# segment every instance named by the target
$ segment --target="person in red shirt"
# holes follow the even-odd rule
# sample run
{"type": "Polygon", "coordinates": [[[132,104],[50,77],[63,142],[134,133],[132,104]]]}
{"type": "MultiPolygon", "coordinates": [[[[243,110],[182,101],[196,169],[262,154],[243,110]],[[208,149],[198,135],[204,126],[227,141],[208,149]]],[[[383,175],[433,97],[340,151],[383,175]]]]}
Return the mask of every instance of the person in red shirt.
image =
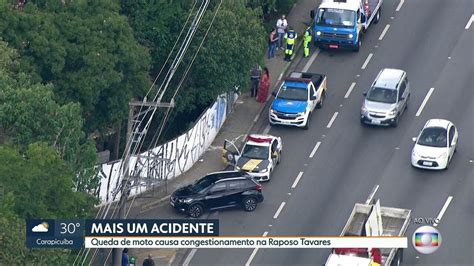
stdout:
{"type": "Polygon", "coordinates": [[[268,68],[265,67],[261,78],[257,95],[257,102],[262,103],[263,103],[267,100],[269,88],[270,86],[270,78],[268,68]]]}

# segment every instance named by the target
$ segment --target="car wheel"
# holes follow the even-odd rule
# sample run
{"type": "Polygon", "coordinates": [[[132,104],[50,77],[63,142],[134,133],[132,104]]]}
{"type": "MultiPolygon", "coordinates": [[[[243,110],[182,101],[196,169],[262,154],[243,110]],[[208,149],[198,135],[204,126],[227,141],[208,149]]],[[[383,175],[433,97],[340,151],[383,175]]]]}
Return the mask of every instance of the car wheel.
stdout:
{"type": "Polygon", "coordinates": [[[450,160],[449,156],[446,160],[447,160],[446,163],[446,167],[442,170],[448,170],[450,161],[450,160]]]}
{"type": "Polygon", "coordinates": [[[360,35],[358,36],[358,40],[357,44],[353,49],[354,52],[359,52],[360,48],[362,44],[361,43],[360,35]]]}
{"type": "Polygon", "coordinates": [[[280,151],[278,155],[277,165],[278,164],[280,164],[282,152],[280,151]]]}
{"type": "Polygon", "coordinates": [[[400,117],[398,113],[393,123],[392,122],[392,126],[396,128],[398,126],[400,117]]]}
{"type": "Polygon", "coordinates": [[[201,216],[203,213],[204,209],[202,205],[200,204],[194,204],[190,206],[188,210],[188,215],[193,218],[197,218],[201,216]]]}
{"type": "Polygon", "coordinates": [[[326,92],[324,90],[321,95],[321,98],[316,107],[317,109],[321,109],[322,108],[324,103],[325,97],[326,92]]]}
{"type": "Polygon", "coordinates": [[[374,23],[377,24],[379,22],[380,18],[381,8],[379,8],[379,10],[376,15],[374,23]]]}
{"type": "Polygon", "coordinates": [[[311,113],[310,113],[307,118],[307,120],[305,126],[303,128],[306,130],[310,129],[309,128],[309,122],[311,115],[311,113]]]}
{"type": "Polygon", "coordinates": [[[249,196],[249,197],[244,198],[243,202],[242,202],[244,210],[248,212],[251,212],[255,210],[257,206],[257,201],[255,197],[253,197],[249,196]]]}

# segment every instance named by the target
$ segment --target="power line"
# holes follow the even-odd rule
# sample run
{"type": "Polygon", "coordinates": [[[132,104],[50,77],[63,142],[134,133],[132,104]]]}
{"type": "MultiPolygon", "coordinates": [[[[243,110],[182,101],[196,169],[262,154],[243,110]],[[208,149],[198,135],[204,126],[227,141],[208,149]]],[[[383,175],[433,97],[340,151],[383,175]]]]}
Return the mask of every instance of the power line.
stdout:
{"type": "MultiPolygon", "coordinates": [[[[142,147],[144,138],[148,132],[149,127],[157,110],[155,107],[148,119],[145,118],[137,120],[137,122],[130,139],[127,140],[127,147],[124,153],[124,158],[120,166],[120,170],[119,172],[122,178],[121,185],[114,193],[114,200],[120,191],[119,206],[112,211],[111,217],[114,217],[117,210],[120,217],[123,215],[122,211],[128,198],[130,181],[130,169],[134,169],[137,163],[135,161],[135,166],[131,168],[131,163],[130,161],[133,155],[137,155],[142,147]],[[146,119],[146,122],[142,130],[141,126],[146,119]],[[136,145],[132,146],[135,141],[136,145]]],[[[201,5],[181,46],[160,88],[161,94],[156,94],[154,98],[154,102],[161,103],[162,96],[166,91],[169,84],[175,73],[177,68],[181,62],[184,55],[189,46],[189,45],[206,10],[210,0],[205,0],[201,5]]],[[[111,205],[109,204],[105,212],[104,217],[106,217],[111,205]]],[[[106,259],[107,260],[112,252],[109,252],[106,259]]],[[[94,252],[94,258],[96,253],[94,252]]]]}
{"type": "MultiPolygon", "coordinates": [[[[162,72],[172,54],[188,23],[193,13],[197,3],[195,0],[192,8],[173,47],[161,69],[154,81],[147,92],[145,98],[149,95],[151,91],[162,72]]],[[[99,209],[95,218],[102,217],[103,219],[106,218],[111,205],[109,201],[101,205],[99,209]]],[[[74,265],[77,262],[83,265],[89,253],[90,249],[81,249],[81,250],[74,260],[74,265]],[[83,258],[82,262],[81,262],[77,261],[81,256],[83,258]]],[[[122,162],[120,166],[119,173],[122,169],[125,161],[130,153],[130,147],[124,151],[122,157],[122,162]]],[[[142,121],[138,123],[134,123],[133,128],[133,132],[137,131],[142,121]]],[[[144,113],[148,113],[152,109],[156,110],[156,107],[149,106],[144,113]]],[[[162,90],[162,86],[160,86],[154,98],[155,100],[162,90]]],[[[131,133],[131,137],[127,138],[127,143],[131,143],[134,136],[131,133]]],[[[97,250],[95,250],[92,258],[91,262],[94,260],[97,250]]],[[[142,105],[139,110],[139,114],[142,113],[142,109],[144,106],[142,105]]],[[[124,187],[122,187],[122,192],[124,191],[124,187]]],[[[114,201],[115,197],[114,198],[110,201],[114,201]]],[[[200,9],[203,5],[202,3],[200,9]]],[[[150,119],[154,116],[152,115],[150,119]]],[[[131,146],[130,144],[126,146],[131,146]]],[[[136,152],[136,148],[134,151],[136,152]]]]}

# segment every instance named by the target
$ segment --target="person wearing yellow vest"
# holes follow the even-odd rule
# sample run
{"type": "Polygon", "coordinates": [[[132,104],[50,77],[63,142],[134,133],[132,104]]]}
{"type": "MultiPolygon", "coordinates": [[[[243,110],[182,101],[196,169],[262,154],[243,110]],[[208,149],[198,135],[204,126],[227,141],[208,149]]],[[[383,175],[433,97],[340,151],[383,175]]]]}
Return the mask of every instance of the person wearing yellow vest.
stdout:
{"type": "Polygon", "coordinates": [[[311,42],[312,38],[312,34],[310,25],[308,24],[306,25],[308,26],[306,29],[304,33],[303,40],[304,53],[304,57],[308,57],[310,54],[310,50],[309,46],[311,42]]]}
{"type": "Polygon", "coordinates": [[[295,46],[295,42],[297,38],[297,33],[290,27],[287,33],[285,33],[284,38],[286,42],[285,56],[285,60],[287,61],[291,61],[291,57],[293,54],[293,53],[295,46]]]}

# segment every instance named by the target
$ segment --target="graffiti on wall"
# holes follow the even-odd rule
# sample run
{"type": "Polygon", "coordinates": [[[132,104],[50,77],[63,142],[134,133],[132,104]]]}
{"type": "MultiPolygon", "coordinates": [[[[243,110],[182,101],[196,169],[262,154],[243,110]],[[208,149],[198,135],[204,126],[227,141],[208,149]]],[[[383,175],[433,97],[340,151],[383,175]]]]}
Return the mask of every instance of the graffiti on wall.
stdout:
{"type": "MultiPolygon", "coordinates": [[[[131,158],[131,176],[139,176],[141,179],[134,179],[136,183],[131,185],[136,189],[132,189],[131,194],[138,193],[146,189],[146,186],[154,182],[172,179],[180,175],[190,169],[207,149],[213,141],[226,118],[226,101],[225,97],[219,97],[212,107],[208,108],[202,115],[192,128],[182,135],[174,139],[155,148],[145,152],[136,157],[131,158]]],[[[101,169],[99,173],[101,180],[100,190],[98,193],[102,201],[108,201],[117,198],[117,194],[120,183],[119,176],[121,161],[116,161],[102,165],[101,169]]]]}

